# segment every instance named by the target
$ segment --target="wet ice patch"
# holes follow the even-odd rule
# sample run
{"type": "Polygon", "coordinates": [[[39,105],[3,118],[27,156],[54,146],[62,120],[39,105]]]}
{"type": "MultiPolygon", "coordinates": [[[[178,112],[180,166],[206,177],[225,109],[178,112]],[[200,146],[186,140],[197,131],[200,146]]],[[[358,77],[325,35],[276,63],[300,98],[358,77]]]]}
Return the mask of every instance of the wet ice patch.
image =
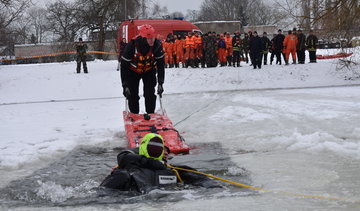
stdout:
{"type": "Polygon", "coordinates": [[[248,107],[234,106],[227,106],[216,113],[210,116],[209,118],[214,121],[221,121],[225,123],[227,122],[231,123],[238,122],[246,122],[257,121],[261,121],[272,118],[272,115],[265,113],[260,112],[254,109],[248,107]]]}
{"type": "MultiPolygon", "coordinates": [[[[314,95],[311,93],[307,93],[306,90],[302,90],[304,95],[306,95],[308,99],[304,100],[295,98],[293,99],[290,98],[282,99],[281,98],[273,99],[272,92],[267,95],[259,96],[248,95],[240,94],[236,96],[232,99],[232,102],[237,103],[244,103],[249,105],[249,107],[258,108],[262,111],[278,116],[285,116],[289,118],[294,119],[302,118],[306,117],[318,120],[323,120],[336,119],[340,117],[345,117],[349,116],[348,111],[352,109],[357,109],[359,106],[351,102],[340,102],[336,100],[326,99],[319,100],[316,95],[314,95]]],[[[293,92],[293,90],[287,92],[293,92]]],[[[356,113],[351,115],[357,115],[356,113]]],[[[294,92],[296,93],[296,89],[294,92]]]]}
{"type": "Polygon", "coordinates": [[[246,169],[235,166],[236,167],[229,167],[227,172],[223,175],[230,176],[243,176],[248,174],[248,171],[247,173],[246,169]]]}
{"type": "Polygon", "coordinates": [[[328,133],[321,132],[317,132],[309,134],[302,134],[298,132],[294,132],[291,136],[283,136],[272,138],[270,141],[274,143],[280,144],[288,150],[293,151],[305,151],[313,153],[319,153],[317,152],[326,153],[330,153],[341,156],[354,158],[356,159],[360,159],[360,142],[356,140],[340,138],[334,136],[328,133]]]}
{"type": "Polygon", "coordinates": [[[99,184],[92,180],[90,180],[86,181],[77,187],[65,187],[52,181],[45,181],[47,182],[38,181],[39,187],[36,192],[37,196],[42,199],[50,201],[54,203],[58,203],[63,202],[70,198],[75,197],[79,198],[85,197],[91,192],[90,190],[98,186],[98,185],[99,184]]]}

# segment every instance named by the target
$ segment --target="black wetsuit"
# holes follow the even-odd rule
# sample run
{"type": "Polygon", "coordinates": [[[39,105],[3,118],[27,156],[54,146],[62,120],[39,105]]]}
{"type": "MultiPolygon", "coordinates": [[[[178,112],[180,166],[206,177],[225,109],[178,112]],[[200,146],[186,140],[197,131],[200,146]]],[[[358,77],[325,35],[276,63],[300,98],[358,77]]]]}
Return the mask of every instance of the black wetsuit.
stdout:
{"type": "MultiPolygon", "coordinates": [[[[178,181],[175,172],[168,168],[161,162],[138,154],[133,150],[127,150],[120,153],[117,157],[118,163],[118,167],[113,170],[110,175],[108,175],[100,185],[107,188],[116,189],[126,191],[136,191],[142,193],[146,193],[153,189],[164,187],[175,186],[178,181]]],[[[215,187],[220,187],[216,181],[211,180],[206,176],[190,172],[182,171],[178,171],[181,178],[185,184],[190,184],[196,186],[200,186],[208,188],[215,187]]],[[[187,169],[196,170],[187,166],[176,166],[178,167],[187,169]]]]}

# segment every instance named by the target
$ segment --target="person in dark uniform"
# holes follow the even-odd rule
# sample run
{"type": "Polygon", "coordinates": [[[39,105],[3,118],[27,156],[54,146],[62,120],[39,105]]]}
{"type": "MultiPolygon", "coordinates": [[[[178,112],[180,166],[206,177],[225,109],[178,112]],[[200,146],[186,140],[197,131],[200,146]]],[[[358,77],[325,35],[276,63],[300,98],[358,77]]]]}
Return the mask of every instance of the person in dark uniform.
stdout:
{"type": "Polygon", "coordinates": [[[216,67],[218,64],[217,49],[216,33],[209,32],[208,35],[209,36],[205,39],[204,40],[204,46],[203,44],[204,52],[204,58],[206,65],[206,67],[216,67]]]}
{"type": "Polygon", "coordinates": [[[273,38],[274,42],[274,49],[276,57],[276,64],[280,64],[281,66],[281,55],[283,55],[283,59],[285,60],[285,56],[283,52],[284,46],[283,47],[283,42],[285,38],[286,37],[282,34],[282,30],[280,28],[278,31],[278,34],[273,38]]]}
{"type": "Polygon", "coordinates": [[[310,30],[309,36],[307,37],[306,42],[306,47],[309,52],[310,62],[311,63],[316,63],[316,50],[318,46],[318,38],[313,34],[313,30],[310,30]]]}
{"type": "Polygon", "coordinates": [[[88,71],[86,61],[86,51],[88,47],[85,43],[84,44],[82,38],[79,38],[79,43],[78,43],[75,45],[76,53],[77,68],[76,69],[77,73],[80,73],[81,67],[81,63],[83,63],[83,69],[84,73],[88,73],[88,71]]]}
{"type": "MultiPolygon", "coordinates": [[[[175,171],[167,166],[167,153],[162,136],[154,133],[149,133],[144,136],[138,149],[126,150],[118,154],[117,159],[118,166],[114,167],[110,175],[108,175],[100,185],[102,187],[126,191],[133,191],[141,193],[147,193],[154,189],[165,187],[171,187],[176,186],[178,182],[182,181],[186,184],[190,184],[207,188],[220,187],[217,182],[212,180],[207,177],[202,175],[180,170],[175,171]]],[[[187,166],[176,166],[184,169],[197,170],[187,166]]]]}
{"type": "Polygon", "coordinates": [[[264,63],[264,65],[267,65],[267,61],[268,53],[272,46],[271,42],[267,36],[267,32],[263,32],[263,37],[261,39],[263,43],[263,48],[262,55],[264,63]]]}
{"type": "Polygon", "coordinates": [[[241,40],[239,36],[234,36],[236,37],[233,37],[234,42],[233,43],[233,49],[232,47],[233,53],[232,53],[233,55],[233,67],[238,66],[236,67],[240,67],[240,54],[241,40]]]}
{"type": "Polygon", "coordinates": [[[248,50],[249,52],[249,46],[250,38],[247,32],[246,34],[245,32],[244,36],[244,40],[243,38],[241,42],[242,44],[242,51],[244,54],[245,60],[247,64],[249,60],[248,52],[249,54],[248,50]]]}
{"type": "Polygon", "coordinates": [[[252,63],[255,70],[258,66],[258,68],[261,69],[261,62],[263,47],[263,43],[261,39],[258,35],[256,31],[253,32],[253,37],[251,38],[249,43],[250,57],[252,59],[252,63]]]}
{"type": "Polygon", "coordinates": [[[164,74],[164,54],[161,42],[155,38],[155,29],[150,25],[146,24],[139,27],[139,35],[128,43],[121,58],[121,72],[120,72],[123,91],[123,95],[127,98],[130,111],[135,114],[139,114],[139,84],[141,79],[143,82],[143,89],[145,101],[145,107],[146,113],[154,113],[156,105],[155,87],[158,82],[158,86],[157,93],[161,96],[163,92],[164,74]]]}
{"type": "Polygon", "coordinates": [[[306,42],[306,37],[302,32],[300,29],[298,29],[296,34],[298,39],[297,48],[296,46],[298,61],[299,64],[304,64],[305,62],[305,58],[306,42]]]}

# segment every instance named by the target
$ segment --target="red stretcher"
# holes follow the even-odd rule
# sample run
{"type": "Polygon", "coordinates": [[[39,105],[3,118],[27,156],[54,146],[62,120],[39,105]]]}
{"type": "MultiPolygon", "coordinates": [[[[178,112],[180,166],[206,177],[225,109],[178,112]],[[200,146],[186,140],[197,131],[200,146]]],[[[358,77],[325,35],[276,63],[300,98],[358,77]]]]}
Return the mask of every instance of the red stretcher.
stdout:
{"type": "Polygon", "coordinates": [[[319,59],[330,59],[343,58],[351,56],[354,53],[337,53],[339,54],[329,55],[316,55],[316,58],[319,59]]]}
{"type": "Polygon", "coordinates": [[[184,138],[180,134],[173,126],[173,124],[166,114],[165,110],[163,109],[162,104],[161,97],[158,97],[160,104],[160,111],[154,113],[148,114],[135,114],[130,112],[128,108],[128,103],[126,99],[125,106],[125,111],[123,111],[123,116],[125,128],[126,135],[128,140],[128,148],[137,148],[140,144],[143,137],[148,133],[155,133],[159,134],[163,137],[165,145],[169,148],[171,153],[178,154],[188,154],[190,150],[189,146],[185,142],[184,138]]]}

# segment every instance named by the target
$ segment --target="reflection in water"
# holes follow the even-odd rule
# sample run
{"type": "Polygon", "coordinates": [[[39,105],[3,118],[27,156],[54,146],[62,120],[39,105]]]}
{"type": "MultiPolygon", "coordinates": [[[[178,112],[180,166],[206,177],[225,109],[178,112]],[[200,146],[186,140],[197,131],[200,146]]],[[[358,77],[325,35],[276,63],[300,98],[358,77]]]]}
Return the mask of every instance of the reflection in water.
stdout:
{"type": "MultiPolygon", "coordinates": [[[[72,151],[65,157],[45,168],[36,171],[31,175],[19,180],[12,181],[8,186],[0,190],[0,198],[2,207],[35,206],[39,207],[58,206],[73,206],[111,204],[131,204],[139,202],[153,201],[160,202],[174,202],[191,199],[192,200],[201,198],[238,196],[254,194],[251,190],[236,187],[222,183],[223,188],[206,189],[197,187],[195,188],[190,185],[183,185],[170,189],[154,190],[147,194],[141,195],[137,193],[106,189],[98,187],[102,180],[110,173],[111,169],[116,163],[116,155],[124,149],[119,148],[111,149],[96,147],[81,146],[72,151]]],[[[220,144],[216,143],[206,143],[193,145],[189,155],[177,156],[170,160],[170,164],[179,165],[188,165],[197,169],[200,171],[242,183],[251,184],[248,173],[245,169],[236,166],[223,151],[220,144]]]]}

